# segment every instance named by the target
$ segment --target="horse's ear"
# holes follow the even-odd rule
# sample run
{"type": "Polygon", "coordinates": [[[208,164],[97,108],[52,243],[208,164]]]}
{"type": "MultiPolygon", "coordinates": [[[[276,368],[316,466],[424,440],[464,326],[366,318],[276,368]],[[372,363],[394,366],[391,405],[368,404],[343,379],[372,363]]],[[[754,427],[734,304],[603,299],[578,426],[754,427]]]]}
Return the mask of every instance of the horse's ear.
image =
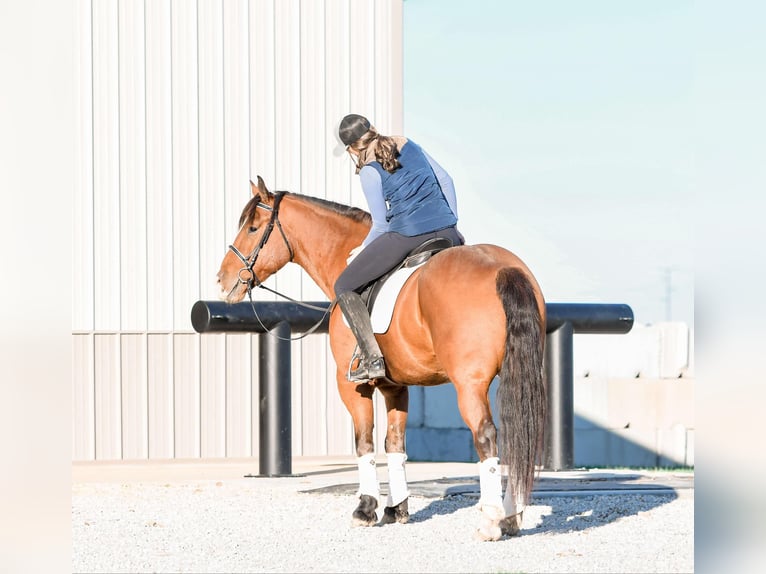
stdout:
{"type": "Polygon", "coordinates": [[[259,195],[264,200],[269,198],[270,194],[262,177],[259,174],[257,177],[257,185],[250,181],[251,189],[253,196],[259,195]]]}

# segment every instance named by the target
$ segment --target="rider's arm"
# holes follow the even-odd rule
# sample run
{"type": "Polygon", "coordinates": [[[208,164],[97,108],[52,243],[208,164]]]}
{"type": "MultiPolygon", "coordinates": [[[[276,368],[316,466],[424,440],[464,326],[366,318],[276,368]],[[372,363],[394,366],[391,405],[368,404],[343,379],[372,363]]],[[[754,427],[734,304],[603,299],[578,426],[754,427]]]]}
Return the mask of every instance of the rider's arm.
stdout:
{"type": "Polygon", "coordinates": [[[456,217],[458,217],[456,195],[453,181],[450,175],[430,156],[424,151],[423,152],[425,156],[432,168],[451,210],[456,217]]]}
{"type": "Polygon", "coordinates": [[[386,220],[386,213],[387,211],[382,189],[382,182],[379,174],[372,166],[364,166],[359,173],[360,179],[362,186],[372,218],[372,226],[362,245],[366,246],[379,236],[388,231],[388,223],[386,220]]]}

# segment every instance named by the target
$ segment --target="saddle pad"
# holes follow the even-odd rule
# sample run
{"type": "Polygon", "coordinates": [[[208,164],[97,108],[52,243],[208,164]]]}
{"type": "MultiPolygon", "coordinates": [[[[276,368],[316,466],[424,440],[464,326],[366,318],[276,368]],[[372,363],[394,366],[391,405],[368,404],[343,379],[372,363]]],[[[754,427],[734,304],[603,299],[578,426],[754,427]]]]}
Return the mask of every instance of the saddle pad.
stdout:
{"type": "Polygon", "coordinates": [[[402,268],[389,277],[382,286],[375,300],[371,313],[371,320],[374,332],[381,334],[386,332],[389,328],[395,303],[399,293],[407,280],[424,262],[416,266],[408,268],[402,268]]]}

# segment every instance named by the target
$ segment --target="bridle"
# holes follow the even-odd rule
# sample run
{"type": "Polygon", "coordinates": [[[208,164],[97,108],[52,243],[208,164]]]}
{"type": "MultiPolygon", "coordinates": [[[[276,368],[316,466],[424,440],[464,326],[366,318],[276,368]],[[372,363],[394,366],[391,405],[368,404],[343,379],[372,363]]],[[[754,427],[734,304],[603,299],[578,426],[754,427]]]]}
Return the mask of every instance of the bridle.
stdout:
{"type": "Polygon", "coordinates": [[[258,244],[246,258],[232,243],[228,247],[244,265],[237,273],[238,283],[246,286],[248,297],[255,317],[265,332],[281,340],[296,340],[301,339],[314,332],[322,323],[327,315],[334,306],[334,303],[325,308],[312,305],[294,299],[262,284],[253,269],[261,250],[268,241],[275,226],[277,227],[288,250],[290,263],[294,260],[294,252],[283,229],[278,217],[280,203],[286,192],[280,191],[274,193],[273,207],[259,201],[256,205],[256,209],[261,208],[272,213],[270,219],[258,244]],[[264,325],[258,316],[252,297],[252,287],[259,287],[302,306],[316,310],[324,311],[323,315],[318,322],[299,337],[285,339],[275,334],[264,325]],[[243,279],[243,271],[247,274],[243,279]]]}
{"type": "Polygon", "coordinates": [[[287,248],[290,256],[289,261],[292,262],[294,258],[294,253],[278,218],[279,206],[284,196],[285,192],[275,192],[273,207],[259,201],[256,205],[256,208],[260,208],[271,212],[271,217],[258,244],[252,251],[249,256],[245,257],[233,244],[228,246],[230,249],[244,265],[238,272],[238,282],[246,285],[249,294],[253,286],[262,287],[262,283],[258,278],[253,270],[253,268],[260,252],[267,242],[275,225],[279,230],[287,248]],[[250,276],[245,279],[242,276],[244,271],[250,276]]]}

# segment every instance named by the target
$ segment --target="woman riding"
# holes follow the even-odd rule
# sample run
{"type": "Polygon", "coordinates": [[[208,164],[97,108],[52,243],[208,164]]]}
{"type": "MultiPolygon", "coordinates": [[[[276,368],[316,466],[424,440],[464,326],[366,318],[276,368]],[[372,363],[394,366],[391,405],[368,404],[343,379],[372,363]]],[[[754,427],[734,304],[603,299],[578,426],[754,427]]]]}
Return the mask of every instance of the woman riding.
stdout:
{"type": "Polygon", "coordinates": [[[368,311],[359,294],[367,285],[395,267],[417,246],[430,238],[447,238],[455,245],[462,245],[465,241],[457,229],[457,209],[454,185],[448,173],[416,143],[402,136],[385,136],[379,133],[364,116],[349,114],[342,119],[339,128],[339,137],[354,161],[372,217],[372,227],[362,244],[351,251],[346,268],[334,285],[336,300],[356,339],[361,355],[358,366],[349,372],[349,381],[364,382],[385,376],[385,363],[373,331],[368,311]]]}

